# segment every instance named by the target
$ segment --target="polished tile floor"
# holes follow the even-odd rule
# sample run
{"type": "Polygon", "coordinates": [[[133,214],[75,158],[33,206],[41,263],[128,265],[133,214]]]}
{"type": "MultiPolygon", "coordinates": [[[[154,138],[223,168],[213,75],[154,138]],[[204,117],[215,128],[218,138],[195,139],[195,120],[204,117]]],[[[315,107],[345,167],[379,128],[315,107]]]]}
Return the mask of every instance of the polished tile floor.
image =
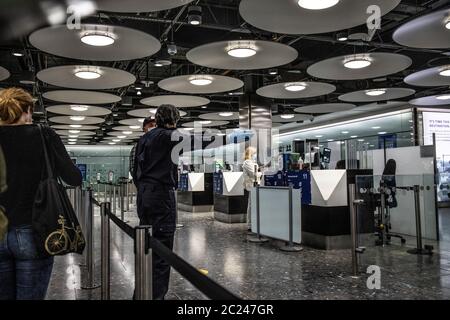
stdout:
{"type": "MultiPolygon", "coordinates": [[[[407,248],[396,244],[385,247],[368,247],[366,252],[361,258],[361,274],[358,278],[351,277],[351,259],[350,250],[323,251],[305,247],[303,251],[298,253],[286,253],[279,250],[276,243],[253,244],[246,241],[246,228],[245,224],[229,225],[214,221],[211,213],[203,214],[195,214],[180,212],[179,222],[185,226],[177,230],[175,244],[175,252],[197,268],[209,270],[207,275],[244,299],[450,299],[450,252],[448,243],[439,247],[435,243],[436,253],[432,256],[417,256],[406,253],[407,248]],[[370,265],[378,265],[381,269],[381,290],[368,290],[366,269],[370,265]]],[[[83,266],[79,267],[83,260],[82,256],[57,257],[47,299],[100,299],[100,289],[87,290],[78,288],[84,285],[85,271],[83,266]]],[[[129,238],[113,225],[111,246],[112,268],[111,290],[112,299],[131,299],[134,285],[134,265],[133,244],[129,238]]],[[[167,299],[207,299],[176,272],[172,270],[171,285],[167,299]]],[[[100,278],[99,233],[99,217],[96,211],[95,220],[95,281],[97,285],[100,278]]],[[[133,225],[138,223],[134,213],[128,212],[125,217],[133,225]]],[[[450,211],[446,210],[441,214],[446,222],[450,222],[450,211]]],[[[414,239],[408,239],[408,245],[414,246],[414,239]]],[[[449,239],[448,233],[442,238],[449,239]]]]}

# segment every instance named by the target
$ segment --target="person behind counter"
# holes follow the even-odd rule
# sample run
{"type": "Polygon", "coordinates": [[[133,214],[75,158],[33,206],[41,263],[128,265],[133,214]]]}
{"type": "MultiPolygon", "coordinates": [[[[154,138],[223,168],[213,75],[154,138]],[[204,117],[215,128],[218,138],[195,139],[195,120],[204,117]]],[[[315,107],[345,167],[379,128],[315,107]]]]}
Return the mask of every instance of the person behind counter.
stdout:
{"type": "Polygon", "coordinates": [[[245,151],[245,159],[243,165],[244,181],[244,185],[245,193],[248,198],[247,215],[247,221],[248,231],[251,231],[252,227],[251,222],[251,191],[255,184],[259,184],[259,180],[261,175],[257,161],[257,152],[256,148],[252,147],[247,147],[245,151]]]}
{"type": "MultiPolygon", "coordinates": [[[[136,175],[138,190],[138,213],[141,225],[152,225],[153,236],[171,250],[173,249],[174,237],[176,226],[176,208],[175,191],[178,185],[178,159],[172,159],[172,150],[179,141],[172,141],[172,135],[180,118],[179,110],[172,105],[163,105],[158,108],[155,116],[156,122],[156,127],[141,138],[138,144],[136,152],[136,164],[137,168],[136,175]]],[[[170,265],[163,259],[153,252],[153,300],[164,300],[169,288],[170,272],[170,265]]]]}
{"type": "MultiPolygon", "coordinates": [[[[0,195],[0,204],[4,206],[8,223],[8,231],[0,245],[0,300],[44,300],[52,273],[53,263],[53,257],[41,257],[37,249],[32,226],[32,211],[37,190],[43,174],[44,166],[43,143],[38,125],[32,125],[32,117],[34,105],[32,96],[24,90],[19,88],[0,89],[0,145],[3,150],[6,165],[7,185],[8,189],[0,195]]],[[[49,146],[55,167],[54,172],[71,186],[80,186],[82,182],[82,175],[69,156],[59,136],[50,128],[44,128],[44,143],[49,146]]]]}

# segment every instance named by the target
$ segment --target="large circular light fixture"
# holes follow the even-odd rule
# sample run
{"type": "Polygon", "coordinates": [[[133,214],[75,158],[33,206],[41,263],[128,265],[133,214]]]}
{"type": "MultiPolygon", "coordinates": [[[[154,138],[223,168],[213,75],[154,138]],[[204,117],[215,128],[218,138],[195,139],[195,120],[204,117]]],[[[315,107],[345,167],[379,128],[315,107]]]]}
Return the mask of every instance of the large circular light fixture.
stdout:
{"type": "Polygon", "coordinates": [[[212,79],[211,77],[203,76],[194,76],[189,79],[189,81],[192,85],[201,86],[206,86],[211,84],[213,80],[212,79]]]}
{"type": "Polygon", "coordinates": [[[449,67],[445,69],[441,71],[440,71],[439,75],[446,77],[450,77],[450,67],[449,67]]]}
{"type": "Polygon", "coordinates": [[[372,90],[367,90],[365,93],[366,95],[371,96],[380,96],[385,94],[386,93],[386,89],[374,89],[372,90]]]}
{"type": "Polygon", "coordinates": [[[86,117],[82,116],[72,116],[71,115],[70,120],[75,121],[84,121],[86,117]]]}
{"type": "Polygon", "coordinates": [[[329,8],[334,6],[339,3],[339,0],[298,0],[298,5],[303,8],[310,10],[321,10],[329,8]]]}
{"type": "Polygon", "coordinates": [[[249,41],[231,41],[233,42],[229,42],[229,44],[226,50],[229,56],[231,56],[237,58],[248,58],[253,56],[256,55],[257,51],[253,42],[249,41]]]}
{"type": "Polygon", "coordinates": [[[280,116],[282,119],[291,119],[295,117],[295,115],[293,114],[284,114],[280,116]]]}
{"type": "Polygon", "coordinates": [[[306,85],[305,83],[289,83],[284,86],[285,90],[292,92],[297,92],[305,90],[307,86],[306,85]]]}
{"type": "Polygon", "coordinates": [[[344,66],[349,69],[362,69],[370,66],[373,63],[367,58],[353,58],[344,62],[344,66]]]}
{"type": "Polygon", "coordinates": [[[79,105],[72,105],[71,104],[70,109],[77,112],[84,112],[88,110],[89,108],[89,106],[79,105]]]}
{"type": "Polygon", "coordinates": [[[93,32],[88,32],[84,34],[81,38],[81,41],[87,45],[100,47],[107,46],[114,44],[115,40],[113,36],[112,35],[105,32],[95,31],[93,32]]]}
{"type": "Polygon", "coordinates": [[[220,115],[218,116],[225,117],[229,117],[233,116],[233,113],[231,112],[223,112],[218,114],[220,115]]]}
{"type": "Polygon", "coordinates": [[[435,98],[438,100],[450,100],[450,94],[446,94],[448,95],[442,95],[435,98]]]}

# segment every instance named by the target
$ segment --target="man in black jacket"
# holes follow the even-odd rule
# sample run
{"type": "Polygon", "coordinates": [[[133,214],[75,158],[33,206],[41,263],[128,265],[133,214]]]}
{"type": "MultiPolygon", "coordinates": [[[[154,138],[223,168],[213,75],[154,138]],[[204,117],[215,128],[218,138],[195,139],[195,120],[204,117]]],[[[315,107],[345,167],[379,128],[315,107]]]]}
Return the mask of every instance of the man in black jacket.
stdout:
{"type": "MultiPolygon", "coordinates": [[[[153,236],[171,250],[173,249],[174,235],[176,227],[176,207],[175,194],[178,182],[178,174],[177,170],[178,158],[172,159],[172,150],[179,141],[171,141],[180,117],[179,111],[173,105],[163,105],[158,108],[155,116],[156,122],[156,127],[141,138],[138,144],[136,152],[136,178],[138,189],[138,213],[141,225],[151,225],[153,236]]],[[[169,264],[153,252],[153,299],[158,300],[163,300],[168,291],[170,275],[170,268],[169,264]]]]}

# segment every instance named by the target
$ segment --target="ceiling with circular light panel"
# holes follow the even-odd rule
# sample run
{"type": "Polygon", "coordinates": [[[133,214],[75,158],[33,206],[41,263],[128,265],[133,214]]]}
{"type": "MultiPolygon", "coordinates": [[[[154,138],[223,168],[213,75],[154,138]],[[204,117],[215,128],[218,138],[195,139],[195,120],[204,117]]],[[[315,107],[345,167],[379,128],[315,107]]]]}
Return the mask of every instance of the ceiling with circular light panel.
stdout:
{"type": "Polygon", "coordinates": [[[42,70],[37,75],[38,79],[45,83],[61,87],[86,90],[100,90],[120,88],[131,85],[136,81],[136,77],[132,74],[123,70],[106,67],[92,66],[73,65],[71,66],[64,66],[54,67],[42,70]]]}
{"type": "Polygon", "coordinates": [[[102,129],[98,126],[84,125],[77,125],[73,126],[69,125],[52,125],[51,127],[56,130],[97,130],[102,129]]]}
{"type": "Polygon", "coordinates": [[[322,104],[310,105],[294,109],[295,112],[302,113],[321,114],[334,112],[338,112],[351,110],[357,106],[353,104],[341,103],[325,103],[327,104],[322,104]]]}
{"type": "Polygon", "coordinates": [[[447,9],[438,11],[427,15],[422,16],[404,24],[395,31],[393,35],[393,40],[404,46],[419,48],[428,48],[432,49],[441,48],[450,48],[450,27],[445,27],[450,21],[450,8],[447,9]]]}
{"type": "Polygon", "coordinates": [[[173,105],[178,108],[188,108],[204,106],[209,104],[210,100],[206,98],[194,96],[186,95],[164,95],[162,96],[155,96],[146,98],[141,100],[141,104],[142,104],[154,107],[158,107],[164,104],[169,104],[173,105]]]}
{"type": "Polygon", "coordinates": [[[56,116],[58,117],[53,117],[49,118],[49,121],[55,123],[59,124],[80,125],[91,125],[100,124],[106,121],[102,118],[95,117],[73,116],[56,116]]]}
{"type": "Polygon", "coordinates": [[[438,95],[423,97],[411,100],[410,104],[418,106],[450,106],[450,91],[446,94],[438,95]]]}
{"type": "Polygon", "coordinates": [[[225,111],[224,112],[212,113],[207,113],[199,115],[199,118],[205,120],[215,120],[219,121],[224,120],[239,120],[239,112],[225,111]]]}
{"type": "Polygon", "coordinates": [[[5,68],[0,66],[0,81],[2,81],[9,78],[10,76],[10,72],[6,69],[5,68]]]}
{"type": "Polygon", "coordinates": [[[76,116],[76,115],[89,116],[97,117],[98,116],[106,116],[112,113],[110,110],[106,108],[92,106],[84,105],[55,105],[46,108],[47,112],[56,114],[76,116]]]}
{"type": "Polygon", "coordinates": [[[186,5],[194,0],[129,0],[125,1],[109,0],[97,0],[97,6],[99,10],[106,11],[116,12],[133,13],[152,12],[166,10],[186,5]]]}
{"type": "Polygon", "coordinates": [[[162,89],[170,92],[174,92],[186,94],[207,94],[227,92],[236,90],[243,87],[244,83],[240,79],[225,76],[206,74],[195,74],[191,75],[186,75],[173,77],[162,80],[157,85],[162,89]]]}
{"type": "Polygon", "coordinates": [[[285,115],[278,115],[272,116],[272,121],[274,122],[281,123],[296,122],[309,120],[311,119],[311,115],[299,114],[287,114],[285,115]]]}
{"type": "Polygon", "coordinates": [[[375,89],[370,89],[357,91],[341,95],[338,99],[345,102],[357,102],[361,103],[391,100],[398,99],[410,96],[415,94],[415,90],[411,89],[403,88],[377,88],[375,89]]]}
{"type": "Polygon", "coordinates": [[[88,91],[68,90],[59,90],[57,91],[49,91],[44,93],[43,96],[45,99],[62,103],[76,104],[99,105],[116,103],[121,101],[121,97],[113,94],[108,93],[88,91]]]}
{"type": "Polygon", "coordinates": [[[405,83],[414,86],[425,87],[450,86],[450,64],[441,66],[435,67],[419,71],[408,76],[404,79],[405,83]]]}
{"type": "Polygon", "coordinates": [[[332,80],[358,80],[375,78],[397,73],[406,69],[412,64],[412,60],[407,56],[398,54],[382,52],[377,52],[373,53],[340,56],[328,59],[315,63],[307,69],[308,74],[317,78],[332,80]]]}
{"type": "Polygon", "coordinates": [[[195,48],[191,50],[186,54],[186,58],[191,62],[195,64],[210,68],[236,70],[252,70],[270,68],[287,64],[297,59],[298,55],[297,50],[289,46],[275,42],[256,40],[234,40],[230,41],[223,41],[206,44],[195,48]]]}
{"type": "Polygon", "coordinates": [[[74,129],[72,130],[58,130],[55,132],[59,135],[64,136],[68,136],[75,135],[79,137],[92,136],[96,135],[95,134],[95,132],[87,131],[83,131],[74,129]]]}
{"type": "Polygon", "coordinates": [[[382,16],[394,9],[400,2],[400,0],[347,0],[335,1],[335,5],[321,10],[307,9],[311,6],[316,6],[321,2],[317,0],[301,0],[303,7],[299,5],[300,1],[288,0],[242,0],[239,9],[241,15],[244,20],[257,28],[281,34],[292,34],[299,35],[314,34],[337,31],[365,24],[368,18],[367,10],[371,5],[378,6],[381,10],[382,16]]]}
{"type": "Polygon", "coordinates": [[[151,35],[138,30],[125,27],[96,24],[82,24],[80,29],[71,30],[65,25],[52,26],[38,30],[31,34],[29,38],[31,44],[35,47],[45,52],[58,56],[74,59],[93,61],[118,61],[139,59],[153,55],[161,49],[161,45],[159,41],[151,35]]]}
{"type": "Polygon", "coordinates": [[[264,97],[276,99],[298,99],[315,97],[327,95],[335,91],[336,87],[330,84],[318,82],[288,82],[286,83],[279,83],[267,86],[260,88],[256,91],[257,94],[264,97]]]}
{"type": "MultiPolygon", "coordinates": [[[[136,109],[128,112],[127,114],[130,116],[137,117],[141,118],[152,117],[154,116],[157,110],[156,108],[145,108],[143,109],[136,109]]],[[[187,113],[181,110],[178,110],[180,114],[181,117],[183,117],[187,115],[187,113]]]]}
{"type": "Polygon", "coordinates": [[[205,120],[203,121],[199,120],[201,121],[189,122],[185,123],[181,126],[188,128],[195,128],[195,126],[208,127],[216,127],[228,125],[230,123],[227,121],[219,121],[205,120]]]}
{"type": "MultiPolygon", "coordinates": [[[[6,23],[6,28],[0,28],[0,65],[8,71],[8,77],[0,83],[0,87],[20,87],[32,92],[36,102],[33,123],[49,123],[54,114],[44,109],[61,104],[102,106],[112,114],[97,116],[102,122],[87,127],[96,127],[94,136],[88,136],[90,144],[96,145],[112,132],[124,135],[112,129],[131,117],[142,118],[155,115],[148,111],[164,103],[176,105],[188,113],[179,121],[179,126],[189,122],[231,120],[219,118],[212,120],[201,119],[201,115],[238,112],[243,92],[254,92],[271,84],[311,82],[325,82],[329,89],[324,92],[307,95],[308,88],[292,86],[292,95],[278,94],[273,102],[272,115],[315,114],[314,122],[304,121],[308,125],[314,125],[321,118],[330,120],[398,109],[390,102],[365,105],[346,110],[337,107],[340,103],[339,96],[374,88],[403,88],[418,91],[406,99],[443,95],[448,93],[448,77],[436,73],[436,69],[450,65],[450,46],[446,45],[450,29],[440,12],[449,10],[448,3],[441,0],[406,1],[348,0],[327,0],[330,8],[304,8],[310,6],[318,6],[325,2],[313,0],[292,0],[290,13],[279,14],[289,1],[276,0],[201,0],[194,2],[162,0],[150,1],[135,1],[97,0],[98,7],[110,9],[91,13],[81,19],[81,30],[65,29],[65,20],[50,27],[40,9],[31,2],[12,1],[9,6],[10,15],[2,16],[1,21],[6,23]],[[78,85],[58,75],[49,83],[39,81],[36,75],[52,69],[77,64],[86,65],[87,70],[79,70],[80,82],[85,89],[77,89],[78,85]],[[365,25],[368,1],[371,5],[382,4],[382,17],[380,27],[372,36],[365,25]],[[97,66],[126,72],[130,80],[113,85],[91,70],[97,66]],[[198,25],[191,24],[190,4],[202,7],[201,19],[198,25]],[[184,95],[176,100],[153,102],[145,110],[146,102],[167,95],[184,95]],[[400,44],[395,42],[392,35],[404,30],[408,43],[400,44]],[[247,14],[240,15],[239,9],[250,3],[257,7],[247,14]],[[411,26],[418,21],[426,21],[421,30],[412,31],[411,26]],[[205,75],[215,78],[228,77],[233,84],[208,79],[205,75]],[[198,60],[194,56],[212,48],[214,52],[198,60]],[[175,84],[170,81],[179,76],[192,78],[175,84]],[[441,14],[440,30],[433,29],[439,19],[429,18],[441,14]],[[267,19],[262,20],[264,6],[270,8],[267,19]],[[16,24],[26,12],[27,24],[16,24]],[[185,94],[203,100],[193,104],[185,94]],[[324,66],[323,61],[341,58],[324,66]],[[434,36],[423,38],[422,31],[434,36]],[[9,39],[4,42],[2,37],[6,32],[9,39]],[[60,89],[60,85],[69,85],[65,91],[60,89]],[[165,65],[158,64],[160,60],[167,61],[165,65]],[[157,85],[169,82],[167,87],[157,85]],[[278,52],[269,54],[274,47],[278,52]]],[[[297,122],[285,122],[282,127],[283,131],[304,126],[297,122]]],[[[72,129],[71,125],[79,126],[79,122],[72,121],[59,125],[61,130],[72,129]]],[[[239,120],[234,119],[222,129],[235,128],[239,120]]],[[[68,77],[76,78],[72,72],[68,77]]]]}

